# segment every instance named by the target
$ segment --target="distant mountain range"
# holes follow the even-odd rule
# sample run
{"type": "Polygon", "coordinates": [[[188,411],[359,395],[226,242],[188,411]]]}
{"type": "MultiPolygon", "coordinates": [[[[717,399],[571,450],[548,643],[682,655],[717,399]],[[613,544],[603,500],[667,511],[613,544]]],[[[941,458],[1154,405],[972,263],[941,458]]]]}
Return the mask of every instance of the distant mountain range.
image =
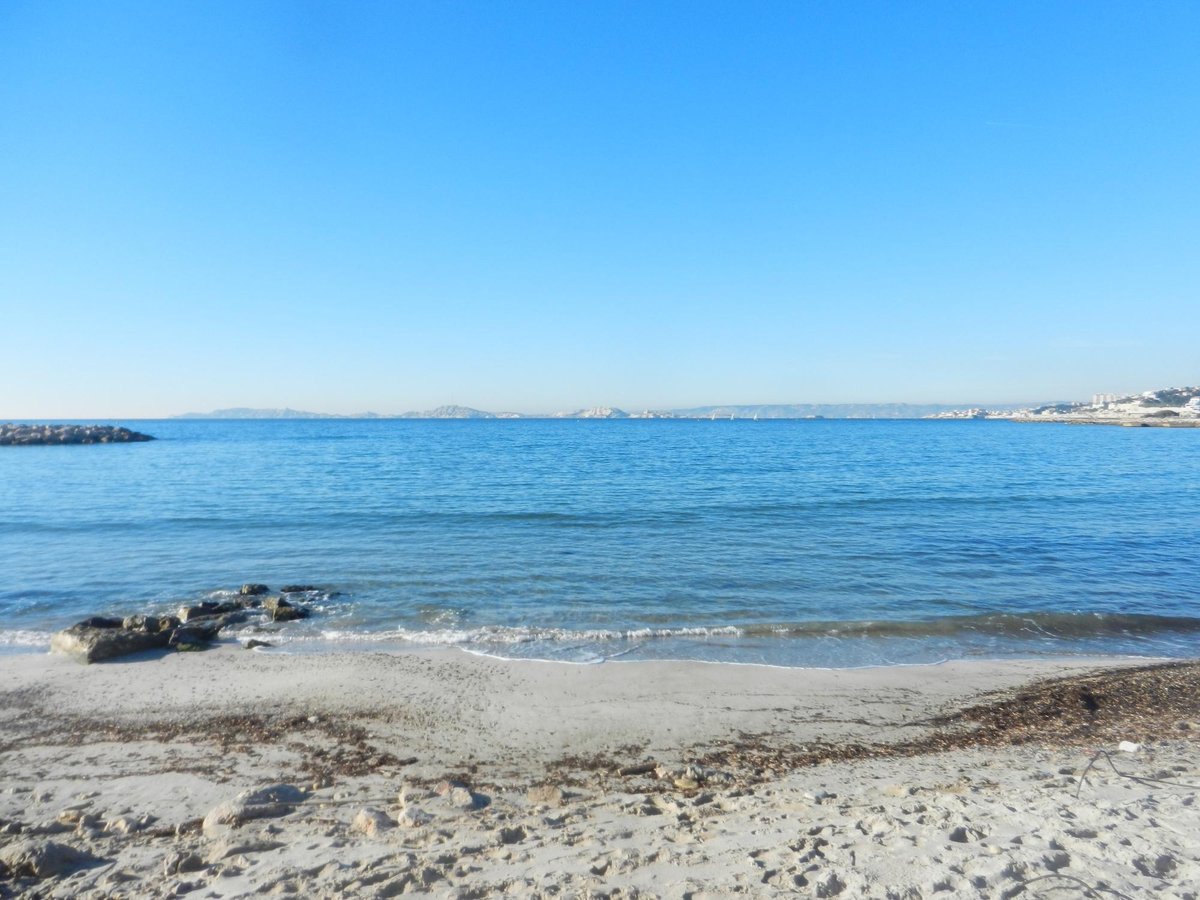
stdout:
{"type": "Polygon", "coordinates": [[[521,413],[508,412],[494,413],[457,405],[445,405],[432,410],[406,412],[393,417],[396,418],[419,419],[483,419],[506,418],[526,418],[521,413]]]}
{"type": "MultiPolygon", "coordinates": [[[[575,418],[584,419],[655,418],[710,419],[753,419],[877,418],[894,419],[927,417],[962,409],[962,404],[919,404],[885,403],[881,404],[801,404],[723,405],[664,410],[648,410],[630,413],[614,407],[597,407],[542,415],[507,412],[495,413],[457,405],[448,405],[425,411],[414,411],[391,415],[369,412],[353,415],[345,415],[286,409],[228,408],[205,413],[187,413],[174,417],[184,419],[331,419],[392,418],[415,419],[575,418]]],[[[1018,409],[1020,403],[992,409],[1018,409]]]]}
{"type": "Polygon", "coordinates": [[[179,419],[322,419],[345,418],[379,418],[378,414],[368,413],[352,416],[296,410],[289,408],[269,409],[244,408],[240,407],[216,410],[206,413],[189,412],[172,417],[179,419]]]}

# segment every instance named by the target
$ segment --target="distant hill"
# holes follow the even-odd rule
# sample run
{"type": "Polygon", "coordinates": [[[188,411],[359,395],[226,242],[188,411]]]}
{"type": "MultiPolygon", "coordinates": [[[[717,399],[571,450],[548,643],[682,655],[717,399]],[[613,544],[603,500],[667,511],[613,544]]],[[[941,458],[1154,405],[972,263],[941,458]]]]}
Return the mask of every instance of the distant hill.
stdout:
{"type": "MultiPolygon", "coordinates": [[[[497,418],[497,414],[457,405],[445,405],[432,410],[421,412],[408,412],[401,414],[395,418],[444,419],[488,419],[497,418]]],[[[512,414],[501,414],[507,416],[512,414]]]]}
{"type": "Polygon", "coordinates": [[[577,418],[600,419],[617,419],[630,418],[629,413],[617,408],[609,407],[595,407],[593,408],[583,409],[572,412],[555,413],[555,418],[577,418]]]}
{"type": "Polygon", "coordinates": [[[321,419],[344,418],[378,418],[377,414],[371,413],[366,413],[356,416],[351,416],[296,410],[288,408],[278,409],[230,408],[204,413],[190,412],[173,417],[180,419],[321,419]]]}

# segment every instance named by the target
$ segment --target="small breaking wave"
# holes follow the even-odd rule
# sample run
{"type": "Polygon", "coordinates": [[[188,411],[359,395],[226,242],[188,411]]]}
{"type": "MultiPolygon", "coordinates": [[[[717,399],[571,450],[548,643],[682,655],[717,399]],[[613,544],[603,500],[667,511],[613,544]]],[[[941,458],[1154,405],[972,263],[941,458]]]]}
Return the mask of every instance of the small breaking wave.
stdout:
{"type": "Polygon", "coordinates": [[[11,630],[7,631],[0,631],[0,644],[14,646],[48,646],[51,636],[50,632],[27,630],[11,630]]]}
{"type": "Polygon", "coordinates": [[[907,638],[944,637],[970,633],[1006,637],[1041,637],[1058,639],[1150,636],[1167,633],[1200,633],[1200,618],[1122,613],[1063,613],[1031,612],[1027,613],[995,613],[942,617],[910,621],[896,620],[873,620],[853,622],[818,622],[771,626],[752,626],[744,633],[757,634],[773,633],[785,636],[900,637],[907,638]]]}
{"type": "Polygon", "coordinates": [[[905,639],[944,638],[973,634],[1002,638],[1033,638],[1063,640],[1121,637],[1133,638],[1172,634],[1200,634],[1200,618],[1129,614],[1091,613],[1000,613],[971,616],[953,616],[912,621],[894,620],[832,621],[788,623],[760,623],[737,625],[578,629],[543,626],[514,626],[490,625],[471,628],[402,628],[382,630],[323,630],[318,639],[330,641],[392,641],[433,646],[490,645],[514,645],[543,642],[556,644],[726,638],[820,639],[825,638],[905,639]]]}
{"type": "MultiPolygon", "coordinates": [[[[644,641],[659,638],[702,638],[720,636],[740,636],[745,630],[736,626],[670,628],[598,629],[586,630],[546,627],[518,626],[483,626],[471,629],[397,629],[381,631],[350,631],[328,630],[320,632],[319,639],[330,641],[391,641],[431,646],[456,646],[482,644],[493,645],[515,645],[533,643],[571,644],[620,641],[644,641]]],[[[311,640],[319,637],[314,635],[307,638],[311,640]]]]}
{"type": "Polygon", "coordinates": [[[474,628],[455,628],[455,616],[432,617],[424,613],[422,625],[390,629],[353,628],[349,629],[321,628],[292,636],[293,641],[343,643],[396,643],[428,647],[520,647],[531,643],[561,651],[604,644],[706,643],[715,641],[794,642],[826,641],[935,642],[942,646],[955,641],[976,642],[983,640],[998,647],[1010,642],[1023,644],[1050,642],[1064,644],[1111,641],[1133,643],[1144,640],[1190,638],[1200,635],[1200,618],[1159,616],[1130,613],[997,613],[912,620],[863,620],[859,622],[820,622],[655,626],[628,628],[561,628],[545,625],[481,625],[474,628]]]}
{"type": "Polygon", "coordinates": [[[9,651],[45,650],[49,648],[52,633],[48,632],[29,630],[0,630],[0,652],[9,651]]]}

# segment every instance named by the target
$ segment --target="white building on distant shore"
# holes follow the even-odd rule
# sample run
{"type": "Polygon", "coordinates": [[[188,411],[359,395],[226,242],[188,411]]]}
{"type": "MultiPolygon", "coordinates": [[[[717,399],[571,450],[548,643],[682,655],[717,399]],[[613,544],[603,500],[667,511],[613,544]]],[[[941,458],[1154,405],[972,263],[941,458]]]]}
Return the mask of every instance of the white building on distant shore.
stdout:
{"type": "Polygon", "coordinates": [[[1102,407],[1108,404],[1116,402],[1118,398],[1117,395],[1109,393],[1099,393],[1093,394],[1092,401],[1092,406],[1098,407],[1102,407]]]}

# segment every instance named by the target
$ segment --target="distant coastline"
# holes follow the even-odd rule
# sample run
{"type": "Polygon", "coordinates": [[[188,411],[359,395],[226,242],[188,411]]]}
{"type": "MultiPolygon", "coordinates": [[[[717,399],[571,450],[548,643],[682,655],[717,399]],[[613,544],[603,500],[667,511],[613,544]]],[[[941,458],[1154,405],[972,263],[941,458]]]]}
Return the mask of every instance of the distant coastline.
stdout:
{"type": "Polygon", "coordinates": [[[708,419],[712,420],[927,419],[997,419],[1018,422],[1040,422],[1161,427],[1191,427],[1200,424],[1200,387],[1167,388],[1127,395],[1095,394],[1091,401],[1058,401],[1035,404],[1010,403],[990,406],[940,403],[861,403],[731,404],[631,411],[608,405],[547,413],[495,412],[459,405],[444,405],[433,409],[389,414],[370,412],[339,414],[284,408],[235,407],[203,412],[190,412],[169,417],[175,419],[261,420],[266,419],[708,419]]]}
{"type": "MultiPolygon", "coordinates": [[[[191,412],[170,417],[176,419],[450,419],[789,419],[795,420],[844,419],[915,419],[937,417],[958,417],[951,414],[964,407],[960,404],[867,403],[863,404],[732,404],[630,412],[616,407],[603,406],[548,413],[493,412],[457,405],[442,406],[431,410],[386,414],[367,412],[346,415],[290,409],[226,408],[205,413],[191,412]]],[[[997,408],[1015,410],[1021,408],[1017,403],[997,408]]]]}
{"type": "Polygon", "coordinates": [[[1102,425],[1126,427],[1191,428],[1200,427],[1200,418],[1188,419],[1166,419],[1145,417],[1137,418],[1112,418],[1077,416],[1072,417],[1060,416],[1043,416],[1041,417],[995,417],[1018,423],[1032,424],[1045,423],[1077,425],[1102,425]]]}

